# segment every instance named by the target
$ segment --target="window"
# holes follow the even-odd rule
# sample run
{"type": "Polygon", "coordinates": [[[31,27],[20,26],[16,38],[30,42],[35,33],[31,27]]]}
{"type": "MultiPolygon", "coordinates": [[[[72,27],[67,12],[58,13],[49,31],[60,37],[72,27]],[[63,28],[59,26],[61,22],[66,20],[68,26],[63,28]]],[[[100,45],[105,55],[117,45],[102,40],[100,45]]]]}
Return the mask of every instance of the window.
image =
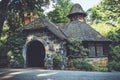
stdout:
{"type": "Polygon", "coordinates": [[[97,49],[96,53],[97,51],[97,56],[103,56],[103,46],[101,45],[96,45],[96,51],[97,49]]]}
{"type": "Polygon", "coordinates": [[[109,50],[108,52],[109,48],[108,46],[110,46],[108,44],[104,44],[103,49],[104,53],[102,53],[106,56],[108,56],[109,50]]]}
{"type": "Polygon", "coordinates": [[[93,45],[89,45],[89,57],[95,57],[95,46],[93,45]]]}
{"type": "Polygon", "coordinates": [[[103,45],[101,44],[88,44],[89,51],[89,55],[88,53],[89,57],[99,57],[103,56],[103,45]]]}

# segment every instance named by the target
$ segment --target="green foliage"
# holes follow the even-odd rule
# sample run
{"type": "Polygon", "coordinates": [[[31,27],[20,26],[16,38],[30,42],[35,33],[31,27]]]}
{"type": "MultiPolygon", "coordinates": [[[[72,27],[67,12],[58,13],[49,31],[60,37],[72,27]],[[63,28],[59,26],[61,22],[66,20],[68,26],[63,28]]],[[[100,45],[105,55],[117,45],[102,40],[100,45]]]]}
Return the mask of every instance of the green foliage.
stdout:
{"type": "Polygon", "coordinates": [[[94,70],[94,67],[85,60],[81,59],[73,59],[71,62],[70,60],[69,67],[73,67],[75,69],[79,70],[92,71],[94,70]]]}
{"type": "Polygon", "coordinates": [[[120,27],[118,30],[114,30],[108,33],[108,38],[109,38],[114,42],[112,43],[117,43],[118,44],[120,40],[120,35],[119,37],[120,33],[120,27]]]}
{"type": "Polygon", "coordinates": [[[53,68],[56,69],[60,69],[61,67],[62,61],[61,60],[61,56],[57,55],[53,58],[53,68]]]}
{"type": "MultiPolygon", "coordinates": [[[[6,54],[8,57],[9,58],[12,56],[14,56],[16,62],[17,61],[20,63],[24,62],[21,60],[23,60],[22,57],[21,52],[23,45],[23,44],[25,41],[24,35],[20,32],[17,32],[17,29],[22,26],[23,26],[23,24],[21,18],[19,18],[19,14],[18,14],[15,12],[11,11],[8,15],[7,20],[3,28],[3,31],[1,36],[1,40],[0,40],[2,44],[1,43],[0,49],[2,54],[6,54]]],[[[21,65],[22,64],[18,65],[21,66],[21,65]]]]}
{"type": "Polygon", "coordinates": [[[116,71],[120,71],[120,61],[119,63],[120,59],[120,45],[114,45],[116,44],[112,45],[111,46],[111,50],[110,55],[109,66],[108,64],[109,71],[114,71],[112,70],[116,71]]]}
{"type": "Polygon", "coordinates": [[[109,67],[109,71],[120,71],[120,62],[118,61],[112,60],[114,61],[109,62],[108,69],[109,67]]]}
{"type": "Polygon", "coordinates": [[[7,32],[12,33],[14,33],[18,28],[23,26],[23,24],[21,18],[19,18],[19,16],[15,13],[9,13],[9,17],[7,19],[7,23],[9,27],[9,31],[7,32]]]}
{"type": "Polygon", "coordinates": [[[109,69],[105,66],[93,66],[95,71],[107,72],[108,70],[109,69]]]}
{"type": "Polygon", "coordinates": [[[69,39],[67,46],[68,50],[68,54],[69,52],[68,56],[73,56],[73,58],[78,57],[86,58],[87,56],[88,49],[87,48],[83,48],[85,47],[83,46],[81,41],[72,39],[69,39]]]}
{"type": "Polygon", "coordinates": [[[9,28],[7,24],[5,24],[3,28],[3,31],[1,35],[0,42],[0,48],[3,46],[6,41],[7,37],[8,39],[8,34],[9,28]]]}
{"type": "Polygon", "coordinates": [[[14,29],[14,26],[18,25],[16,24],[22,22],[20,23],[23,23],[16,27],[21,27],[20,26],[22,25],[23,27],[24,19],[24,13],[28,13],[32,12],[34,15],[39,16],[44,16],[43,12],[45,11],[41,8],[44,4],[45,5],[49,4],[49,0],[28,0],[30,1],[26,0],[21,0],[17,1],[10,2],[12,3],[10,4],[8,9],[9,11],[8,15],[7,13],[8,19],[7,20],[8,22],[14,20],[11,24],[10,22],[9,24],[11,29],[11,26],[13,30],[14,29]],[[18,21],[19,20],[19,22],[17,22],[17,23],[14,21],[18,21]],[[24,5],[21,5],[22,4],[24,5]],[[12,24],[12,27],[11,25],[12,24]]]}
{"type": "Polygon", "coordinates": [[[68,69],[74,70],[78,70],[89,71],[100,71],[104,72],[108,71],[108,68],[105,66],[100,66],[92,65],[89,63],[88,58],[87,58],[83,60],[81,57],[81,59],[77,58],[78,59],[70,59],[68,62],[68,69]]]}
{"type": "Polygon", "coordinates": [[[111,0],[113,1],[107,0],[102,0],[102,2],[98,5],[92,8],[87,11],[89,15],[90,18],[87,20],[92,23],[96,22],[94,23],[104,22],[113,26],[118,26],[118,25],[120,22],[120,17],[118,16],[120,16],[119,12],[120,4],[119,0],[111,0]]]}
{"type": "Polygon", "coordinates": [[[15,60],[19,62],[19,66],[22,66],[23,63],[22,52],[21,53],[24,43],[25,45],[25,35],[21,33],[17,33],[17,31],[15,34],[10,37],[7,41],[7,44],[6,42],[7,47],[9,47],[10,52],[9,50],[7,54],[10,56],[14,56],[15,60]]]}
{"type": "Polygon", "coordinates": [[[70,0],[58,0],[58,3],[54,6],[55,10],[52,11],[47,14],[49,19],[53,22],[56,23],[64,23],[69,22],[69,20],[66,16],[70,10],[72,6],[72,2],[71,4],[70,0]]]}
{"type": "Polygon", "coordinates": [[[22,63],[23,65],[23,61],[22,52],[21,53],[24,43],[25,45],[25,34],[23,34],[20,32],[15,32],[14,34],[12,33],[13,34],[8,37],[4,39],[3,38],[1,39],[2,45],[1,43],[0,49],[1,53],[0,51],[1,54],[6,54],[8,57],[9,60],[11,57],[12,56],[14,56],[14,60],[19,62],[18,68],[19,67],[23,67],[22,63]]]}
{"type": "Polygon", "coordinates": [[[106,22],[101,22],[103,23],[97,23],[99,24],[94,23],[91,25],[92,27],[93,28],[97,31],[102,35],[106,37],[109,35],[107,34],[111,34],[111,31],[114,31],[118,29],[120,27],[114,27],[110,25],[105,23],[106,22]]]}
{"type": "Polygon", "coordinates": [[[14,53],[20,53],[18,50],[20,49],[21,51],[21,47],[22,49],[24,42],[25,44],[25,35],[21,34],[23,33],[18,33],[16,32],[15,34],[10,37],[7,41],[8,46],[9,46],[14,53]]]}
{"type": "MultiPolygon", "coordinates": [[[[16,13],[18,18],[19,16],[19,18],[22,22],[23,24],[24,20],[24,13],[28,12],[26,13],[32,12],[36,15],[41,16],[43,16],[43,11],[42,6],[49,5],[49,1],[51,0],[11,0],[13,1],[9,0],[1,0],[0,3],[0,35],[1,35],[3,28],[4,21],[7,20],[8,16],[9,17],[16,17],[16,13]],[[15,14],[13,15],[11,16],[11,14],[15,14]]],[[[8,27],[13,27],[10,29],[14,29],[14,26],[10,26],[8,27]]],[[[13,23],[16,24],[14,22],[11,22],[12,25],[13,23]]]]}
{"type": "Polygon", "coordinates": [[[13,56],[13,52],[12,51],[8,51],[7,55],[10,59],[11,56],[13,56]]]}
{"type": "Polygon", "coordinates": [[[113,42],[111,45],[111,47],[110,58],[108,67],[110,71],[116,70],[114,71],[120,71],[120,61],[119,63],[120,59],[120,44],[119,46],[120,40],[120,35],[119,37],[120,33],[120,29],[113,31],[111,31],[108,35],[108,36],[113,42]]]}
{"type": "Polygon", "coordinates": [[[8,50],[9,50],[7,44],[7,40],[9,37],[9,28],[7,24],[5,22],[4,28],[3,26],[3,31],[1,35],[0,42],[0,52],[1,50],[0,54],[5,54],[5,56],[8,50]]]}
{"type": "Polygon", "coordinates": [[[119,62],[120,60],[120,45],[116,45],[118,46],[111,46],[112,49],[111,52],[110,56],[111,54],[111,60],[113,60],[117,62],[119,62]]]}

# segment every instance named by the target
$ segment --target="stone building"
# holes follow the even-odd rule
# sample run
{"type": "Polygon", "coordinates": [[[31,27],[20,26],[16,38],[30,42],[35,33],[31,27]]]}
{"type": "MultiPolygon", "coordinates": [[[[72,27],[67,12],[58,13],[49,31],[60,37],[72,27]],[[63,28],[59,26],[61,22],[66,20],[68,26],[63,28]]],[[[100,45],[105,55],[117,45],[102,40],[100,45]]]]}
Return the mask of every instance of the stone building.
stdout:
{"type": "Polygon", "coordinates": [[[45,64],[47,59],[51,58],[51,67],[52,65],[52,60],[55,54],[60,54],[61,56],[65,56],[69,55],[67,52],[66,45],[65,45],[67,40],[71,38],[82,41],[84,46],[90,50],[88,54],[90,61],[91,64],[95,65],[97,65],[93,63],[96,63],[100,65],[106,65],[108,60],[109,48],[109,44],[112,41],[102,36],[99,32],[95,31],[92,27],[85,22],[85,18],[83,17],[87,16],[87,15],[79,4],[75,4],[71,9],[70,13],[66,16],[72,21],[69,23],[56,23],[58,24],[53,23],[46,19],[42,18],[38,18],[34,20],[28,24],[18,30],[21,30],[22,32],[27,34],[27,38],[26,42],[23,47],[22,53],[24,60],[24,67],[47,67],[49,66],[45,64]]]}

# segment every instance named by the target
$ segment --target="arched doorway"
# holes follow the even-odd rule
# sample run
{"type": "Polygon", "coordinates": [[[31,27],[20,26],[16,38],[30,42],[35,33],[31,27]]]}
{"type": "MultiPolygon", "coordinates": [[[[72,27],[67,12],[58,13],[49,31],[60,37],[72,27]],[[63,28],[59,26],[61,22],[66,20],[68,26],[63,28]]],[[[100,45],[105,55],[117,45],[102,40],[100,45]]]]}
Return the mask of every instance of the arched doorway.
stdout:
{"type": "Polygon", "coordinates": [[[28,44],[27,48],[27,52],[26,56],[27,62],[26,60],[27,67],[44,67],[44,62],[45,54],[45,50],[44,45],[40,42],[36,40],[37,41],[32,41],[28,44]]]}

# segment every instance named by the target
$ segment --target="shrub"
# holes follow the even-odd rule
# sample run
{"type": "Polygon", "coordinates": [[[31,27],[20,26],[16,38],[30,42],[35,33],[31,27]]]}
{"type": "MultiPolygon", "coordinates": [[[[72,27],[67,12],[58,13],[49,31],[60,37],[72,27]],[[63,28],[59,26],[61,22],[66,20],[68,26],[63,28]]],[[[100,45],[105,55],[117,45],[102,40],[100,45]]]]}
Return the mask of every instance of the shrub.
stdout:
{"type": "Polygon", "coordinates": [[[100,71],[104,72],[108,71],[108,68],[105,66],[94,66],[94,70],[96,71],[100,71]]]}
{"type": "Polygon", "coordinates": [[[78,57],[86,58],[87,57],[87,53],[89,50],[82,45],[82,41],[77,40],[73,39],[69,39],[67,44],[68,54],[67,53],[68,56],[72,55],[73,58],[78,57]]]}
{"type": "Polygon", "coordinates": [[[116,45],[118,46],[112,46],[111,49],[109,63],[108,65],[109,71],[120,71],[120,61],[119,63],[120,59],[120,46],[116,45]]]}
{"type": "Polygon", "coordinates": [[[61,67],[62,62],[61,61],[61,56],[57,55],[53,58],[53,68],[56,69],[60,69],[61,67]]]}
{"type": "Polygon", "coordinates": [[[94,67],[86,61],[81,59],[75,59],[72,61],[71,62],[69,65],[71,65],[71,67],[73,67],[75,69],[79,70],[92,71],[94,70],[94,67]]]}
{"type": "Polygon", "coordinates": [[[111,71],[120,71],[120,62],[116,62],[114,59],[113,61],[109,62],[108,67],[110,72],[111,71]]]}

